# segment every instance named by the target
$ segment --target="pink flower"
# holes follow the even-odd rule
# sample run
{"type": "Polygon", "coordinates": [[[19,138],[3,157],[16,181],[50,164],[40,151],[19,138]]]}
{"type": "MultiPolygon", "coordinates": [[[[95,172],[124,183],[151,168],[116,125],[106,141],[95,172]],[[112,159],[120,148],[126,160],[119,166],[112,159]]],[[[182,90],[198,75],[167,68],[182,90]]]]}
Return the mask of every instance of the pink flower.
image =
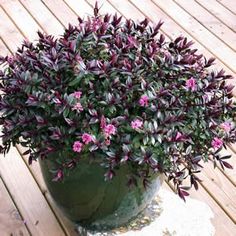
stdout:
{"type": "Polygon", "coordinates": [[[225,122],[221,124],[220,127],[221,128],[226,132],[228,133],[232,128],[232,124],[229,122],[225,122]]]}
{"type": "Polygon", "coordinates": [[[105,136],[108,137],[112,135],[115,135],[117,130],[115,126],[111,124],[109,124],[105,126],[104,129],[105,136]]]}
{"type": "Polygon", "coordinates": [[[222,147],[223,146],[223,142],[222,139],[221,139],[217,137],[216,137],[212,140],[211,144],[214,149],[218,149],[222,147]]]}
{"type": "Polygon", "coordinates": [[[82,92],[81,91],[77,91],[73,93],[73,96],[78,99],[80,99],[82,94],[82,92]]]}
{"type": "Polygon", "coordinates": [[[135,120],[131,122],[131,127],[134,129],[138,129],[142,127],[143,125],[143,121],[139,120],[140,119],[135,119],[135,120]]]}
{"type": "Polygon", "coordinates": [[[197,89],[196,80],[192,77],[186,81],[186,88],[192,90],[190,91],[195,91],[197,89]]]}
{"type": "Polygon", "coordinates": [[[80,102],[76,103],[73,107],[72,110],[75,110],[79,112],[83,111],[83,108],[80,102]]]}
{"type": "Polygon", "coordinates": [[[147,107],[148,105],[148,103],[149,99],[147,95],[142,95],[140,99],[139,98],[139,102],[140,106],[147,107]]]}
{"type": "Polygon", "coordinates": [[[89,134],[88,133],[84,133],[82,136],[82,139],[85,144],[87,144],[94,141],[93,137],[89,134]]]}
{"type": "Polygon", "coordinates": [[[73,145],[73,150],[74,152],[78,152],[78,153],[82,151],[83,144],[79,141],[75,141],[73,145]]]}

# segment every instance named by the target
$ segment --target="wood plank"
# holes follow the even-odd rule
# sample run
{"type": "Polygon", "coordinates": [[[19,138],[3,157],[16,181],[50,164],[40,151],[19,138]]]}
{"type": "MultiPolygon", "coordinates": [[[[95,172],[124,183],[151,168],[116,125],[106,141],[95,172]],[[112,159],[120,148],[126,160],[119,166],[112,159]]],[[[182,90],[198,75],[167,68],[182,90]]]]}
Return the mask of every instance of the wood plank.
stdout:
{"type": "MultiPolygon", "coordinates": [[[[219,20],[213,15],[196,2],[193,0],[187,0],[189,1],[183,0],[174,0],[177,4],[187,11],[190,14],[206,28],[210,31],[218,38],[222,41],[229,47],[235,51],[236,49],[236,36],[235,32],[234,32],[219,20]]],[[[236,21],[236,17],[235,15],[235,19],[236,21]]]]}
{"type": "Polygon", "coordinates": [[[10,53],[9,52],[6,46],[2,40],[0,36],[0,55],[2,56],[6,56],[10,53]]]}
{"type": "Polygon", "coordinates": [[[20,32],[12,22],[0,6],[0,35],[5,44],[7,44],[7,45],[11,51],[15,51],[20,43],[22,42],[24,38],[20,32]]]}
{"type": "MultiPolygon", "coordinates": [[[[131,0],[130,2],[132,3],[133,7],[135,7],[144,15],[155,24],[160,20],[161,20],[165,23],[162,25],[162,29],[167,37],[171,39],[173,39],[181,35],[187,36],[190,40],[194,39],[188,33],[184,31],[185,30],[174,21],[163,11],[159,8],[153,3],[148,0],[144,0],[145,8],[143,6],[141,2],[137,0],[131,0]]],[[[204,46],[203,46],[199,44],[199,48],[200,50],[204,50],[204,46]]]]}
{"type": "MultiPolygon", "coordinates": [[[[187,37],[190,40],[196,41],[195,40],[191,35],[186,32],[171,18],[156,5],[152,2],[149,0],[144,0],[141,2],[138,0],[129,0],[132,5],[130,4],[126,4],[126,0],[110,0],[111,3],[112,1],[113,6],[120,10],[125,16],[130,17],[131,17],[137,20],[142,18],[131,15],[135,12],[139,11],[153,22],[155,23],[160,19],[164,21],[164,23],[162,27],[162,29],[165,35],[170,38],[174,38],[180,36],[178,35],[183,35],[187,37]],[[143,8],[143,3],[145,6],[145,8],[143,8]],[[130,15],[129,12],[133,12],[130,15]]],[[[198,48],[199,52],[204,54],[203,55],[209,58],[215,56],[207,50],[204,45],[200,44],[199,42],[195,42],[195,47],[198,48]]],[[[226,70],[227,73],[231,74],[236,77],[236,75],[225,65],[220,61],[218,60],[217,59],[215,65],[212,66],[212,69],[219,70],[219,66],[226,70]]],[[[236,85],[236,79],[233,80],[229,80],[228,83],[231,84],[236,85]]],[[[236,86],[233,91],[233,92],[236,96],[236,86]]],[[[92,2],[96,2],[94,1],[90,0],[88,1],[92,2]]]]}
{"type": "Polygon", "coordinates": [[[130,11],[134,8],[131,3],[124,0],[108,0],[108,1],[115,9],[120,11],[120,13],[127,18],[132,18],[134,20],[138,21],[142,21],[145,17],[142,13],[142,12],[136,10],[130,11]]]}
{"type": "Polygon", "coordinates": [[[231,144],[230,146],[229,144],[230,149],[236,154],[236,144],[231,144]]]}
{"type": "Polygon", "coordinates": [[[29,235],[29,233],[20,214],[14,204],[6,188],[5,187],[3,182],[1,178],[0,179],[0,235],[3,236],[7,236],[11,235],[18,236],[25,236],[29,235]]]}
{"type": "Polygon", "coordinates": [[[55,35],[62,34],[64,30],[64,28],[62,24],[60,24],[53,14],[49,11],[47,7],[39,0],[34,0],[32,5],[32,0],[19,0],[20,3],[24,6],[27,11],[31,13],[31,14],[37,22],[40,25],[44,32],[55,35]]]}
{"type": "MultiPolygon", "coordinates": [[[[162,29],[164,33],[168,38],[172,39],[177,37],[180,35],[188,36],[189,40],[194,40],[194,38],[189,34],[180,26],[172,19],[153,3],[148,0],[144,0],[141,2],[138,0],[130,0],[130,3],[126,4],[126,0],[112,0],[108,1],[118,10],[119,9],[122,13],[123,15],[127,17],[131,17],[132,15],[132,19],[139,20],[143,19],[144,16],[148,18],[155,24],[156,23],[160,20],[163,20],[164,22],[162,29]],[[145,7],[144,9],[143,5],[144,3],[145,7]],[[133,13],[134,13],[136,14],[134,16],[133,13]],[[131,11],[132,13],[131,15],[130,13],[131,11]]],[[[213,55],[209,53],[208,52],[201,44],[197,43],[196,44],[197,46],[200,51],[205,53],[207,57],[212,57],[213,55]]]]}
{"type": "Polygon", "coordinates": [[[228,47],[221,41],[217,38],[197,21],[190,15],[180,7],[174,2],[170,0],[161,1],[159,0],[152,0],[155,4],[168,14],[171,17],[179,24],[190,34],[197,40],[206,46],[211,53],[234,72],[236,72],[236,54],[233,50],[228,47]],[[224,50],[221,49],[224,48],[224,50]]]}
{"type": "Polygon", "coordinates": [[[235,32],[236,32],[236,22],[235,15],[230,11],[219,3],[217,1],[213,0],[209,0],[205,1],[206,0],[195,0],[200,4],[206,9],[214,15],[220,20],[226,24],[230,28],[235,32]]]}
{"type": "Polygon", "coordinates": [[[47,7],[63,25],[65,27],[69,26],[68,25],[68,23],[74,24],[74,25],[78,24],[78,22],[76,14],[61,0],[41,0],[46,7],[47,5],[47,7]]]}
{"type": "Polygon", "coordinates": [[[43,196],[37,184],[24,163],[19,154],[15,148],[11,148],[10,151],[4,159],[1,155],[0,162],[0,172],[1,176],[13,198],[29,230],[32,235],[41,235],[60,236],[65,235],[62,229],[50,208],[47,202],[43,196]]]}
{"type": "Polygon", "coordinates": [[[86,18],[87,15],[93,15],[93,8],[85,1],[80,1],[79,5],[77,0],[64,0],[64,1],[76,14],[82,18],[86,18]]]}
{"type": "Polygon", "coordinates": [[[227,149],[223,149],[220,153],[221,156],[232,155],[232,157],[230,157],[232,158],[225,160],[235,168],[233,169],[229,169],[225,168],[225,170],[220,169],[225,176],[231,181],[234,186],[236,186],[236,168],[235,170],[236,166],[236,154],[229,146],[227,149]]]}
{"type": "Polygon", "coordinates": [[[20,3],[16,0],[12,0],[10,1],[6,0],[2,0],[1,2],[1,6],[4,10],[11,18],[14,23],[26,38],[30,40],[30,41],[35,39],[37,36],[37,31],[42,29],[34,20],[31,16],[20,3]]]}
{"type": "Polygon", "coordinates": [[[215,200],[221,207],[236,225],[236,190],[236,189],[234,185],[226,178],[218,168],[213,169],[213,163],[204,163],[204,168],[202,172],[197,174],[198,177],[203,180],[202,185],[206,190],[215,200]]]}
{"type": "MultiPolygon", "coordinates": [[[[104,0],[99,0],[97,1],[100,8],[100,12],[103,14],[110,13],[108,14],[113,14],[117,13],[119,17],[120,16],[123,15],[118,11],[120,10],[115,9],[110,3],[105,0],[103,1],[104,0]]],[[[87,3],[93,8],[95,5],[96,0],[86,0],[87,3]]]]}
{"type": "Polygon", "coordinates": [[[72,236],[76,236],[77,234],[75,230],[74,229],[74,225],[70,220],[65,217],[52,198],[47,188],[42,175],[39,164],[38,162],[33,162],[32,166],[28,164],[28,156],[23,156],[22,153],[24,153],[27,149],[19,145],[18,147],[17,145],[17,149],[25,163],[25,165],[27,165],[31,173],[37,182],[38,185],[41,190],[41,191],[47,200],[54,213],[57,217],[60,223],[67,234],[68,235],[72,236]]]}
{"type": "Polygon", "coordinates": [[[217,0],[217,1],[230,11],[234,14],[236,15],[236,1],[234,0],[217,0]]]}

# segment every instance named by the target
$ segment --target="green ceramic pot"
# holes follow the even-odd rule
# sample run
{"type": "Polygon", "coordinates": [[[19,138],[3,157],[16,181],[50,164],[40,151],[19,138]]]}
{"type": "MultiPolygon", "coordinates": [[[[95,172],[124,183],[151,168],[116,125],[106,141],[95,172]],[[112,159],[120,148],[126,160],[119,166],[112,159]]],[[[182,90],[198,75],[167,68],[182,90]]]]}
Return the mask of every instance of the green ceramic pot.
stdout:
{"type": "Polygon", "coordinates": [[[81,158],[79,165],[64,178],[63,182],[56,182],[52,181],[53,177],[52,171],[57,165],[55,161],[56,156],[53,154],[46,159],[40,162],[40,164],[44,179],[49,190],[53,198],[57,204],[62,210],[68,218],[86,229],[98,231],[109,230],[123,225],[127,223],[145,208],[148,203],[153,199],[162,182],[161,175],[152,175],[150,186],[146,189],[144,189],[141,179],[138,183],[136,187],[129,188],[127,185],[127,175],[132,173],[132,167],[128,165],[124,165],[120,169],[116,171],[116,175],[112,181],[104,181],[104,168],[100,166],[100,162],[98,158],[91,161],[87,158],[81,158]]]}

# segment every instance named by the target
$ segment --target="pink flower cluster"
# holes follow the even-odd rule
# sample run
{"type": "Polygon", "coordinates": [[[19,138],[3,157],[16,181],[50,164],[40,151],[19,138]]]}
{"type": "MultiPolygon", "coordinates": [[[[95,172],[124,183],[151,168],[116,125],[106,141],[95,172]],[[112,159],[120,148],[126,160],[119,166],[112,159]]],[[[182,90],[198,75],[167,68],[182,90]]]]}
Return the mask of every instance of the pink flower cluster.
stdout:
{"type": "Polygon", "coordinates": [[[148,103],[149,99],[147,95],[142,95],[140,99],[139,98],[139,102],[140,106],[147,107],[148,105],[148,103]]]}
{"type": "Polygon", "coordinates": [[[222,147],[223,145],[223,140],[217,137],[216,137],[212,140],[211,144],[214,149],[218,149],[222,147]]]}
{"type": "Polygon", "coordinates": [[[186,88],[192,91],[196,91],[197,87],[196,80],[192,77],[186,81],[186,88]]]}
{"type": "Polygon", "coordinates": [[[78,153],[82,151],[83,144],[79,141],[75,141],[73,145],[73,150],[74,152],[78,152],[78,153]]]}
{"type": "Polygon", "coordinates": [[[79,141],[75,141],[73,145],[73,151],[79,153],[81,152],[84,145],[84,144],[88,144],[95,141],[92,135],[88,134],[89,133],[85,133],[82,135],[82,139],[83,143],[79,141]]]}
{"type": "Polygon", "coordinates": [[[108,124],[107,126],[106,119],[103,115],[101,118],[100,125],[100,127],[103,131],[105,138],[105,142],[104,140],[105,145],[109,146],[111,141],[110,140],[111,136],[116,134],[117,132],[117,128],[112,124],[108,124]]]}
{"type": "Polygon", "coordinates": [[[80,102],[78,102],[73,106],[72,110],[77,110],[75,111],[79,112],[83,111],[83,108],[80,102]]]}
{"type": "Polygon", "coordinates": [[[232,124],[229,122],[225,122],[221,124],[220,127],[221,128],[227,133],[231,131],[230,130],[232,129],[232,124]]]}
{"type": "Polygon", "coordinates": [[[105,137],[110,137],[111,135],[115,135],[117,131],[116,127],[114,125],[110,124],[106,125],[105,124],[104,131],[105,137]]]}
{"type": "Polygon", "coordinates": [[[140,129],[143,125],[143,121],[139,120],[140,119],[135,119],[135,120],[131,122],[131,127],[134,129],[140,129]]]}
{"type": "Polygon", "coordinates": [[[82,136],[82,140],[85,144],[89,144],[90,142],[94,142],[94,138],[92,137],[93,136],[87,133],[84,133],[82,136]]]}
{"type": "Polygon", "coordinates": [[[77,100],[78,98],[78,102],[73,106],[72,110],[77,110],[75,111],[79,112],[83,111],[83,108],[80,102],[79,101],[82,95],[82,92],[81,91],[77,91],[73,93],[73,95],[77,100]]]}
{"type": "Polygon", "coordinates": [[[82,95],[82,92],[81,91],[77,91],[73,93],[73,95],[75,98],[80,99],[82,95]]]}

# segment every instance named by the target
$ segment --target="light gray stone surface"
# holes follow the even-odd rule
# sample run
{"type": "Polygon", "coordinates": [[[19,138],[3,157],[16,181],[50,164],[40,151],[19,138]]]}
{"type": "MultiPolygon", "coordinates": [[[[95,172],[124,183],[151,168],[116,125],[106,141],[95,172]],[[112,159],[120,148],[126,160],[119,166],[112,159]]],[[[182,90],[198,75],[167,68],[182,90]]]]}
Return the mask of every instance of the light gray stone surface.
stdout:
{"type": "Polygon", "coordinates": [[[186,203],[173,193],[161,188],[156,197],[143,213],[142,213],[134,220],[124,227],[122,227],[113,231],[102,233],[95,233],[83,231],[80,227],[80,235],[83,236],[153,236],[200,236],[213,236],[215,232],[214,228],[211,222],[211,218],[214,216],[209,206],[204,203],[194,199],[187,196],[186,203]]]}

